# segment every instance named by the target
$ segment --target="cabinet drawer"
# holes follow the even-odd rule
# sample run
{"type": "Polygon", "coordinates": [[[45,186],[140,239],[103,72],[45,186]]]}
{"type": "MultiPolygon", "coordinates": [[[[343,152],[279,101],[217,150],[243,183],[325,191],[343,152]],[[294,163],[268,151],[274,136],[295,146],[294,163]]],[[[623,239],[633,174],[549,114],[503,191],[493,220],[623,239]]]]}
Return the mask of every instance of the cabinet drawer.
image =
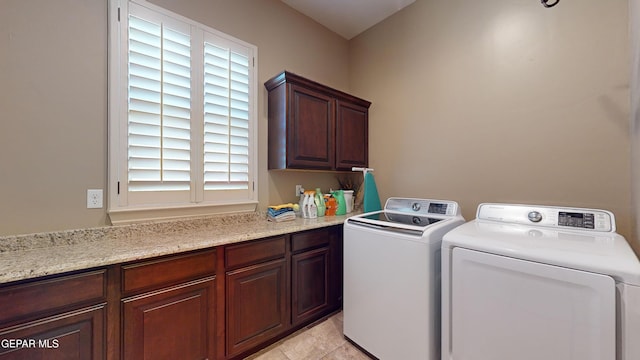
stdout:
{"type": "Polygon", "coordinates": [[[83,273],[63,276],[0,288],[0,324],[6,324],[15,320],[23,320],[27,318],[34,318],[41,315],[68,309],[82,305],[92,304],[106,300],[106,270],[102,269],[83,273]]]}
{"type": "Polygon", "coordinates": [[[274,238],[247,243],[240,244],[227,247],[225,251],[225,256],[226,268],[229,269],[236,268],[274,259],[284,257],[286,244],[286,236],[280,236],[274,238]]]}
{"type": "Polygon", "coordinates": [[[330,237],[329,236],[329,228],[322,228],[324,229],[313,230],[295,234],[291,238],[291,243],[292,241],[291,250],[293,253],[329,244],[330,237]]]}
{"type": "Polygon", "coordinates": [[[147,291],[152,290],[186,281],[190,281],[198,278],[215,274],[216,261],[215,250],[211,250],[192,254],[175,256],[122,266],[122,290],[125,295],[129,295],[136,292],[147,291]]]}

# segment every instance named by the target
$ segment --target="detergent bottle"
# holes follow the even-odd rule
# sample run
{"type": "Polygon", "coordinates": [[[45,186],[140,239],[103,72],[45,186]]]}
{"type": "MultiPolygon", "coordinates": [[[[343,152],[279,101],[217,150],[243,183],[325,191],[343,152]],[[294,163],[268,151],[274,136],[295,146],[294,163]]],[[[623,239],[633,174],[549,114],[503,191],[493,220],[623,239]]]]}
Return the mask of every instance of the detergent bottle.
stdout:
{"type": "Polygon", "coordinates": [[[309,196],[308,191],[304,191],[303,195],[301,197],[301,209],[302,217],[305,218],[309,218],[308,206],[308,202],[309,196]]]}
{"type": "Polygon", "coordinates": [[[307,201],[308,215],[309,218],[317,218],[318,215],[315,200],[315,191],[309,191],[309,196],[307,201]]]}
{"type": "Polygon", "coordinates": [[[334,197],[328,194],[326,196],[325,194],[326,200],[326,215],[329,216],[334,216],[337,209],[337,205],[336,201],[334,197]]]}
{"type": "Polygon", "coordinates": [[[321,190],[320,188],[316,188],[315,197],[315,203],[317,210],[317,217],[321,217],[325,216],[326,208],[323,193],[322,195],[321,190]]]}
{"type": "Polygon", "coordinates": [[[338,190],[331,193],[336,200],[337,204],[337,208],[335,214],[336,215],[345,215],[346,213],[346,204],[344,196],[343,190],[338,190]]]}
{"type": "Polygon", "coordinates": [[[300,200],[299,201],[299,208],[298,212],[300,216],[304,218],[305,217],[304,206],[304,202],[305,198],[304,191],[302,190],[299,195],[300,200]]]}

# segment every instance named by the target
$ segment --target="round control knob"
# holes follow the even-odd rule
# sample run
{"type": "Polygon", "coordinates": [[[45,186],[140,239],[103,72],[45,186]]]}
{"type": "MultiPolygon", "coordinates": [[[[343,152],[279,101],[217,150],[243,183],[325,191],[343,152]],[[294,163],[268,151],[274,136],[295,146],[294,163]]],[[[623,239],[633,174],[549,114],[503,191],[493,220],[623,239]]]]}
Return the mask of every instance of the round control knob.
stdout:
{"type": "Polygon", "coordinates": [[[535,222],[536,223],[541,221],[542,219],[542,215],[540,212],[536,211],[532,211],[528,213],[528,218],[531,222],[535,222]]]}
{"type": "Polygon", "coordinates": [[[422,221],[419,217],[415,216],[412,219],[412,223],[418,225],[420,225],[422,221]]]}
{"type": "Polygon", "coordinates": [[[421,204],[416,202],[412,204],[412,210],[415,211],[419,211],[421,208],[421,204]]]}

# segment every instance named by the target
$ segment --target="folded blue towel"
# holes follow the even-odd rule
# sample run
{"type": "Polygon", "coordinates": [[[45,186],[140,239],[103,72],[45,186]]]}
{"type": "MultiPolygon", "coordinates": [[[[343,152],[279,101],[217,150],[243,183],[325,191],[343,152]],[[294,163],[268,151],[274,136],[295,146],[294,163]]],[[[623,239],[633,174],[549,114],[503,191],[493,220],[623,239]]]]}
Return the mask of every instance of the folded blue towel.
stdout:
{"type": "Polygon", "coordinates": [[[364,212],[370,212],[377,211],[381,210],[381,205],[376,184],[372,172],[366,172],[364,179],[364,183],[363,208],[364,212]]]}
{"type": "Polygon", "coordinates": [[[271,208],[268,208],[268,213],[270,216],[274,216],[274,217],[279,215],[290,211],[292,212],[294,211],[293,208],[282,208],[278,210],[275,210],[271,208]]]}

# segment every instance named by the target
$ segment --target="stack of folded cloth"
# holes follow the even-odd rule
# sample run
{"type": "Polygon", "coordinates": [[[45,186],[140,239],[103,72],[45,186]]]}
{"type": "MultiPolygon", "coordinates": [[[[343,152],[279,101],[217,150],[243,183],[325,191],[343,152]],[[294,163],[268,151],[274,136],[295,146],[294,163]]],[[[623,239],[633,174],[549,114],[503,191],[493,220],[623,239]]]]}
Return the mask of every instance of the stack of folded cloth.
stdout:
{"type": "Polygon", "coordinates": [[[293,204],[289,203],[275,206],[269,206],[268,208],[267,219],[270,221],[280,222],[284,221],[295,220],[296,216],[295,210],[300,206],[297,204],[293,204]]]}

